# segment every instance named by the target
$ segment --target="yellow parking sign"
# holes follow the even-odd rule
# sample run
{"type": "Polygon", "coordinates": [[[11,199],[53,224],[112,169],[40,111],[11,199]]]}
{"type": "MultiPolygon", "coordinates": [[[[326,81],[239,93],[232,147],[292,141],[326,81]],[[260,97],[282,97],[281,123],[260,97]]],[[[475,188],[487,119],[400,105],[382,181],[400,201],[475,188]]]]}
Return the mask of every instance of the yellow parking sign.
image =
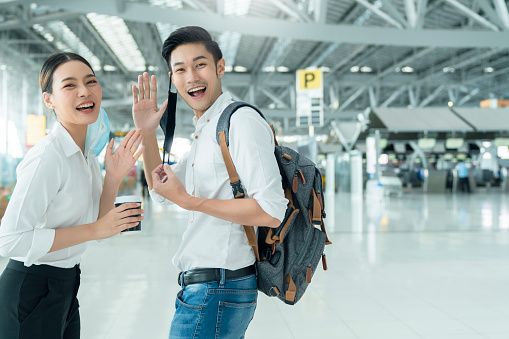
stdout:
{"type": "Polygon", "coordinates": [[[318,69],[314,70],[298,70],[299,90],[318,89],[322,88],[322,70],[318,69]]]}

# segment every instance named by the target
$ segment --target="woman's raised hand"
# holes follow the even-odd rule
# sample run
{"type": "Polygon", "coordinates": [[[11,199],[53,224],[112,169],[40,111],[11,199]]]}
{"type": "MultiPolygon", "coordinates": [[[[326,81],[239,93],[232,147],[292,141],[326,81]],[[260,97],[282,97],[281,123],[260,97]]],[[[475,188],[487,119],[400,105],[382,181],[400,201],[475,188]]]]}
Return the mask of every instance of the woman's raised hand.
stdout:
{"type": "Polygon", "coordinates": [[[135,85],[132,86],[133,96],[133,107],[132,109],[134,122],[137,128],[141,129],[143,134],[150,133],[154,133],[159,125],[159,122],[166,109],[167,103],[167,99],[162,105],[159,110],[157,106],[157,84],[155,75],[151,76],[150,80],[147,72],[146,72],[138,76],[138,87],[135,85]]]}
{"type": "Polygon", "coordinates": [[[143,145],[138,152],[138,147],[140,146],[142,139],[141,131],[139,130],[131,130],[124,138],[118,147],[117,147],[113,153],[113,147],[114,143],[113,138],[110,142],[107,147],[105,159],[105,169],[107,174],[119,182],[123,179],[134,166],[136,161],[139,159],[145,148],[143,145]]]}

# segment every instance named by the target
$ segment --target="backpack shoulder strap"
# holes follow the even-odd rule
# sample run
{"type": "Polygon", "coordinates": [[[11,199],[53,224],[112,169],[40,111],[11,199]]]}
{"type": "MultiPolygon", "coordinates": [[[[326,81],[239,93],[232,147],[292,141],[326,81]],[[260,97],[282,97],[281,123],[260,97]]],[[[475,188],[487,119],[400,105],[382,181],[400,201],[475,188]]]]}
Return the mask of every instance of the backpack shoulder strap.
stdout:
{"type": "Polygon", "coordinates": [[[249,107],[258,112],[263,119],[266,120],[264,116],[258,108],[254,106],[244,102],[238,101],[234,101],[225,108],[221,114],[217,124],[216,133],[216,139],[219,145],[220,144],[219,135],[220,132],[225,132],[226,146],[229,146],[229,131],[231,119],[232,115],[241,107],[249,107]]]}
{"type": "MultiPolygon", "coordinates": [[[[259,113],[264,120],[265,118],[261,112],[256,107],[243,102],[233,102],[225,108],[218,121],[216,132],[216,139],[221,148],[222,155],[226,166],[232,188],[233,194],[235,199],[244,198],[245,195],[243,189],[228,148],[229,144],[229,132],[231,117],[240,107],[250,107],[259,113]]],[[[250,226],[243,226],[248,240],[248,245],[252,247],[257,261],[260,261],[260,259],[254,227],[250,226]]]]}

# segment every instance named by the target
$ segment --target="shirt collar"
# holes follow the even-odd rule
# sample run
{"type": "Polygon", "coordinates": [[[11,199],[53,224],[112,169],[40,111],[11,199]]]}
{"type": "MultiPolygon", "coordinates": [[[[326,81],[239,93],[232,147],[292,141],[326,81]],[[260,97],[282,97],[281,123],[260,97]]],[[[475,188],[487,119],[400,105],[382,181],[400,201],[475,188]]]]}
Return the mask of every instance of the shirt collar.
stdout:
{"type": "Polygon", "coordinates": [[[62,126],[60,122],[56,121],[51,133],[55,135],[61,146],[66,156],[69,157],[75,153],[81,151],[78,145],[74,141],[67,130],[62,126]]]}
{"type": "Polygon", "coordinates": [[[196,116],[192,118],[195,124],[196,132],[200,131],[207,123],[209,121],[217,115],[221,113],[233,100],[229,92],[223,92],[216,100],[202,116],[198,119],[196,119],[196,116]]]}

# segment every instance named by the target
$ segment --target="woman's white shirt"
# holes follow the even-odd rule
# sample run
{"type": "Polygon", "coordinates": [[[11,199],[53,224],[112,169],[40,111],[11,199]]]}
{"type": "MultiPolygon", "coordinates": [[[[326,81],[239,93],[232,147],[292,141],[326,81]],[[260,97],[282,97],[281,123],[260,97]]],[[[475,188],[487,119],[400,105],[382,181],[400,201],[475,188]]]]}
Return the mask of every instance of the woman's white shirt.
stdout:
{"type": "Polygon", "coordinates": [[[89,157],[87,161],[81,151],[65,128],[57,121],[51,132],[28,151],[24,159],[17,168],[17,183],[0,226],[0,255],[24,262],[25,266],[44,264],[64,268],[70,268],[80,263],[81,256],[86,248],[86,243],[81,244],[50,253],[48,253],[53,244],[56,229],[65,228],[93,222],[97,220],[102,190],[102,180],[100,168],[97,158],[89,157]]]}

